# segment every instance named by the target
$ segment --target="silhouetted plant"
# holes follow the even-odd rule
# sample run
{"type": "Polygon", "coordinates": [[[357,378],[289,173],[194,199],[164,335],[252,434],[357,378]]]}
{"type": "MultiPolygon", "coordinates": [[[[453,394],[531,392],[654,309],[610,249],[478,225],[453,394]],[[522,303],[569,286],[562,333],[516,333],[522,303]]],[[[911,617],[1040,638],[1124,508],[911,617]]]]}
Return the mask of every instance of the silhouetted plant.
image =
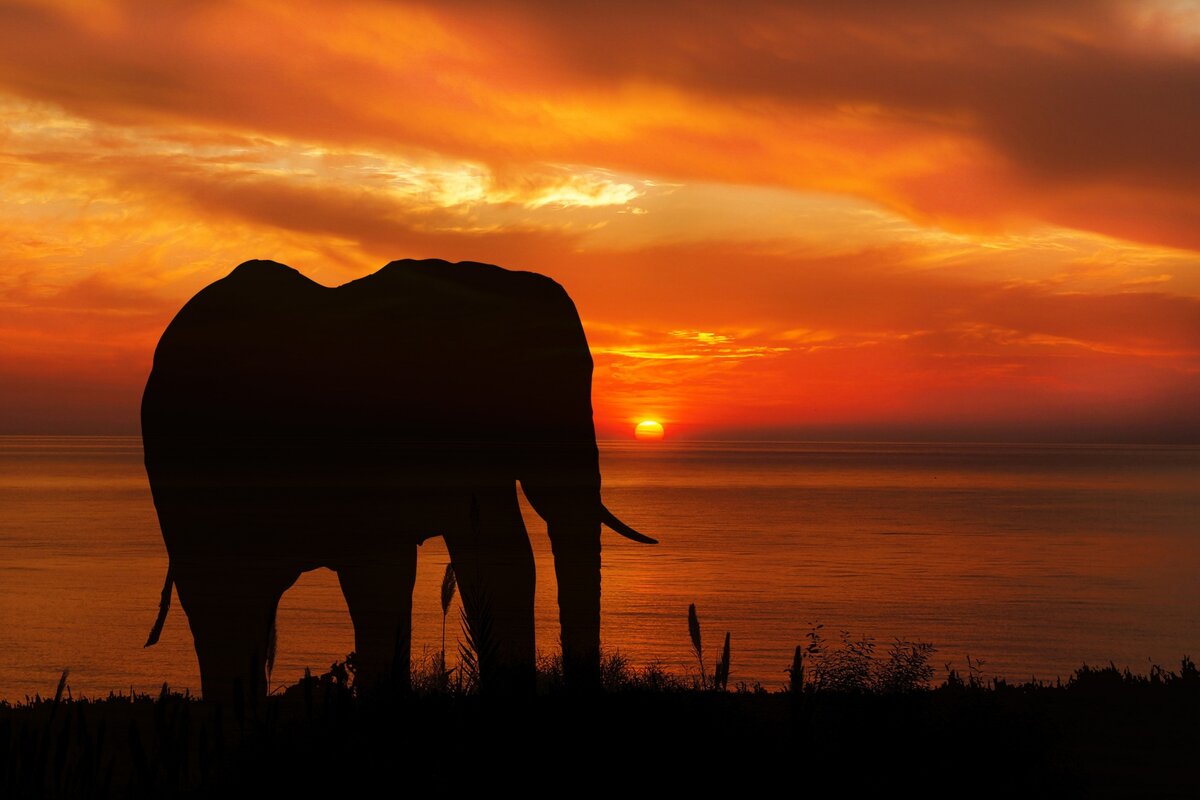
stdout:
{"type": "Polygon", "coordinates": [[[412,693],[423,696],[441,694],[453,696],[458,693],[458,682],[452,678],[458,669],[442,670],[444,657],[438,649],[423,648],[421,654],[413,653],[410,660],[410,684],[412,693]]]}
{"type": "Polygon", "coordinates": [[[943,686],[953,689],[961,689],[966,687],[966,684],[959,672],[953,666],[951,662],[947,662],[943,665],[947,673],[943,686]]]}
{"type": "Polygon", "coordinates": [[[889,659],[880,664],[875,679],[875,691],[901,693],[927,688],[934,675],[934,669],[929,663],[929,658],[935,650],[932,644],[921,642],[914,643],[895,639],[889,650],[889,659]]]}
{"type": "Polygon", "coordinates": [[[934,671],[928,662],[935,649],[931,644],[896,639],[890,648],[886,659],[878,659],[874,639],[868,635],[854,640],[848,631],[840,632],[840,644],[830,648],[821,634],[822,625],[814,625],[806,635],[810,642],[802,649],[798,646],[794,655],[790,687],[792,691],[802,691],[806,681],[814,690],[865,693],[902,693],[927,688],[934,671]]]}
{"type": "MultiPolygon", "coordinates": [[[[1111,660],[1107,667],[1092,667],[1086,664],[1077,669],[1067,682],[1067,688],[1077,692],[1104,694],[1119,690],[1122,686],[1143,683],[1150,683],[1153,679],[1135,675],[1127,666],[1122,670],[1117,668],[1111,660]]],[[[1160,668],[1158,677],[1163,680],[1169,680],[1176,676],[1160,668]]]]}
{"type": "Polygon", "coordinates": [[[872,687],[872,662],[874,657],[875,643],[869,636],[854,641],[847,630],[840,633],[841,647],[821,650],[812,669],[814,685],[823,690],[855,692],[860,691],[870,691],[872,687]]]}
{"type": "Polygon", "coordinates": [[[984,685],[985,681],[983,676],[984,672],[983,668],[985,664],[984,660],[978,659],[972,660],[969,654],[966,657],[968,669],[968,685],[973,688],[980,688],[984,685]]]}
{"type": "Polygon", "coordinates": [[[273,615],[271,621],[268,636],[265,664],[265,668],[268,691],[270,691],[270,683],[277,653],[277,630],[276,619],[273,615]]]}
{"type": "MultiPolygon", "coordinates": [[[[601,686],[605,692],[678,692],[693,688],[694,684],[667,672],[660,664],[655,663],[639,668],[632,666],[627,657],[618,651],[602,650],[600,664],[601,686]]],[[[561,651],[548,654],[537,653],[538,688],[540,693],[551,694],[563,690],[564,686],[561,651]]]]}
{"type": "Polygon", "coordinates": [[[628,687],[632,680],[632,671],[627,658],[618,652],[602,653],[600,666],[601,680],[601,687],[610,690],[619,690],[628,687]]]}
{"type": "Polygon", "coordinates": [[[441,641],[440,662],[438,666],[440,675],[439,681],[444,682],[448,680],[449,672],[447,668],[445,654],[445,637],[447,616],[456,590],[456,577],[452,563],[447,563],[441,586],[441,599],[442,618],[441,641]]]}
{"type": "Polygon", "coordinates": [[[694,651],[698,659],[700,670],[700,687],[705,688],[706,673],[706,669],[704,664],[701,639],[701,632],[694,602],[688,607],[688,620],[689,634],[694,651]]]}
{"type": "Polygon", "coordinates": [[[794,694],[798,694],[802,691],[804,684],[804,668],[803,659],[804,645],[797,645],[794,652],[792,666],[786,670],[789,675],[789,691],[794,694]]]}
{"type": "Polygon", "coordinates": [[[61,674],[60,679],[57,685],[54,701],[54,706],[56,710],[62,700],[63,693],[67,686],[67,680],[69,676],[70,669],[64,669],[61,674]]]}
{"type": "Polygon", "coordinates": [[[460,644],[459,653],[460,659],[458,689],[459,693],[468,693],[479,690],[481,674],[494,664],[498,646],[493,629],[489,603],[482,599],[477,602],[468,602],[468,598],[464,596],[460,617],[464,640],[460,644]],[[467,609],[468,605],[475,610],[474,615],[468,614],[467,609]]]}
{"type": "Polygon", "coordinates": [[[478,690],[480,670],[479,658],[475,649],[466,612],[464,610],[460,612],[460,621],[465,641],[459,641],[459,658],[457,688],[458,693],[469,693],[478,690]]]}
{"type": "Polygon", "coordinates": [[[726,631],[721,658],[716,667],[713,683],[716,690],[722,691],[726,690],[729,678],[730,658],[730,633],[726,631]]]}
{"type": "Polygon", "coordinates": [[[764,695],[769,693],[765,687],[761,683],[756,681],[752,685],[744,681],[739,681],[736,686],[736,694],[747,694],[764,695]]]}
{"type": "Polygon", "coordinates": [[[337,688],[349,690],[351,686],[351,677],[354,671],[354,652],[350,652],[344,661],[334,662],[330,667],[328,674],[337,688]]]}
{"type": "Polygon", "coordinates": [[[716,665],[714,673],[711,678],[707,675],[703,656],[700,625],[694,603],[689,605],[688,616],[689,634],[693,648],[698,660],[700,669],[699,687],[702,689],[711,687],[716,690],[724,691],[727,687],[729,675],[730,643],[730,633],[726,632],[721,658],[716,665]]]}
{"type": "Polygon", "coordinates": [[[304,702],[306,719],[311,721],[313,705],[313,680],[310,668],[306,666],[304,670],[304,674],[302,684],[304,692],[304,702]]]}
{"type": "Polygon", "coordinates": [[[652,664],[644,667],[633,676],[629,688],[653,692],[668,692],[681,691],[687,687],[683,680],[665,671],[660,664],[652,664]]]}

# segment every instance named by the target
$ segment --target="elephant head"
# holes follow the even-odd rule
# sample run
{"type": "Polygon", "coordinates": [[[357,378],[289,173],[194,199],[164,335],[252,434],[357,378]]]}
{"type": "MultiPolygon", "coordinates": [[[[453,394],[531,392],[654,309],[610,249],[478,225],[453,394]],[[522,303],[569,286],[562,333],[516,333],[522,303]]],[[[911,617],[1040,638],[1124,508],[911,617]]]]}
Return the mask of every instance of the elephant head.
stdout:
{"type": "Polygon", "coordinates": [[[417,544],[431,536],[445,536],[473,630],[490,639],[480,668],[484,691],[529,691],[533,683],[533,561],[516,497],[516,481],[548,525],[557,577],[564,662],[569,687],[587,689],[599,685],[600,525],[637,541],[654,542],[623,524],[604,506],[590,399],[592,362],[577,311],[562,287],[544,276],[475,263],[404,261],[332,290],[279,263],[251,260],[200,292],[174,318],[160,340],[141,406],[145,462],[170,562],[158,619],[147,645],[157,640],[175,584],[194,636],[206,698],[261,685],[279,597],[304,570],[325,566],[337,572],[353,619],[360,669],[408,680],[411,602],[417,544]]]}

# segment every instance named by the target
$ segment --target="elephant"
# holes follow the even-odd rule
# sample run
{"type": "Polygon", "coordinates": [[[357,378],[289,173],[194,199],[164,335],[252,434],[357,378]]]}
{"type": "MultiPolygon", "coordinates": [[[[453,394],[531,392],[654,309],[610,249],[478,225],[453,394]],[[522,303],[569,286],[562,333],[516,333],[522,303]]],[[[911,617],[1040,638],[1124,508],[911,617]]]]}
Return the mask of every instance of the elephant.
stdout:
{"type": "Polygon", "coordinates": [[[418,544],[443,535],[458,579],[469,630],[486,641],[480,649],[480,687],[484,694],[526,694],[534,688],[534,560],[515,491],[518,482],[534,510],[547,522],[556,572],[565,680],[570,691],[594,691],[600,683],[600,525],[640,542],[655,543],[620,521],[604,506],[591,404],[592,361],[578,312],[562,286],[542,275],[471,262],[401,260],[336,288],[325,287],[282,263],[248,260],[195,295],[170,322],[157,346],[140,407],[145,465],[169,563],[157,619],[146,646],[158,640],[175,586],[192,632],[205,699],[264,698],[278,600],[303,572],[324,566],[336,572],[352,619],[358,676],[410,686],[411,608],[418,544]]]}

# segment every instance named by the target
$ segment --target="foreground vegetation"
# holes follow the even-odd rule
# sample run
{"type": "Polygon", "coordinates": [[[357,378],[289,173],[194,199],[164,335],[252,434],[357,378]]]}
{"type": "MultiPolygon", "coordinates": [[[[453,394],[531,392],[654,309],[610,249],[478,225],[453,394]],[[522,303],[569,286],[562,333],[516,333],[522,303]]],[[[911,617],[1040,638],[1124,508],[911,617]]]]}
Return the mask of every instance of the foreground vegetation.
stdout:
{"type": "Polygon", "coordinates": [[[68,699],[63,679],[53,699],[34,698],[19,705],[0,704],[0,797],[218,796],[255,791],[270,796],[370,790],[375,784],[405,792],[431,786],[455,791],[545,787],[549,790],[670,790],[725,786],[749,791],[782,783],[790,792],[892,790],[907,785],[923,792],[981,795],[1016,792],[1061,796],[1193,796],[1200,787],[1200,673],[1186,657],[1178,670],[1154,669],[1147,676],[1109,667],[1081,667],[1067,682],[1014,684],[950,670],[938,685],[930,686],[929,646],[897,643],[882,654],[868,641],[825,642],[816,628],[790,668],[792,681],[782,692],[728,682],[729,650],[723,647],[712,672],[678,676],[654,666],[634,668],[618,654],[605,655],[601,696],[580,699],[564,693],[558,658],[540,660],[538,697],[520,703],[490,700],[474,695],[469,665],[447,672],[439,655],[418,666],[413,692],[361,695],[355,690],[352,659],[274,695],[259,713],[236,709],[236,720],[164,687],[160,697],[113,695],[103,699],[68,699]]]}

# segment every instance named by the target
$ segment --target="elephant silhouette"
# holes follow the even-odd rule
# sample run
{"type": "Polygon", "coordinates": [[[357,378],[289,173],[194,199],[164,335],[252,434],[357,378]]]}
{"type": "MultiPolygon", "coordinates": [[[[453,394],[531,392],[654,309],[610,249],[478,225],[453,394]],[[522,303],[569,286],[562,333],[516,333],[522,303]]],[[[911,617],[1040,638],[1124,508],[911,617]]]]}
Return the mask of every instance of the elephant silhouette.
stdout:
{"type": "Polygon", "coordinates": [[[191,298],[168,326],[156,349],[141,408],[145,464],[169,560],[159,613],[146,646],[158,640],[174,586],[190,623],[205,699],[262,699],[278,600],[303,572],[324,566],[336,572],[352,618],[359,678],[409,680],[412,600],[417,546],[430,536],[443,535],[457,574],[470,627],[487,633],[489,646],[481,649],[480,680],[483,693],[529,693],[534,688],[534,560],[515,492],[518,480],[532,507],[548,524],[557,581],[565,678],[570,689],[588,691],[599,686],[601,523],[636,541],[654,543],[617,519],[603,504],[591,404],[592,361],[577,310],[563,288],[545,276],[478,263],[404,260],[337,288],[327,288],[273,261],[247,261],[191,298]]]}

